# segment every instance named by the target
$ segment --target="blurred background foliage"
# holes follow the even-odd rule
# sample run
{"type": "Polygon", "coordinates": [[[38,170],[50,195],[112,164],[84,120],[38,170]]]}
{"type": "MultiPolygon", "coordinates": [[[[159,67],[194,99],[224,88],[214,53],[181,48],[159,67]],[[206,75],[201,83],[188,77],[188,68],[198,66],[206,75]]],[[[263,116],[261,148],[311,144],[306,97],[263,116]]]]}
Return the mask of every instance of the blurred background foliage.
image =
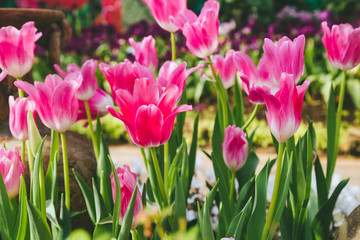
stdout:
{"type": "MultiPolygon", "coordinates": [[[[332,67],[327,60],[325,50],[321,42],[322,33],[321,26],[321,21],[327,21],[329,25],[348,22],[355,27],[360,27],[360,1],[355,0],[219,0],[221,5],[219,18],[221,23],[219,54],[224,55],[230,49],[246,52],[256,63],[262,55],[262,46],[264,38],[269,38],[275,41],[286,35],[292,39],[303,33],[306,37],[305,60],[305,71],[303,79],[311,79],[311,84],[305,100],[304,120],[308,114],[315,123],[318,134],[318,147],[324,149],[326,141],[325,117],[328,94],[330,85],[335,85],[337,92],[341,76],[340,71],[332,67]]],[[[73,28],[73,35],[71,41],[63,50],[61,61],[63,67],[72,62],[79,65],[86,60],[92,58],[113,64],[122,61],[126,58],[134,61],[133,50],[126,41],[130,37],[134,37],[136,41],[140,41],[144,36],[153,35],[156,39],[156,43],[160,65],[171,58],[169,34],[160,28],[154,21],[146,5],[140,0],[74,0],[74,2],[86,2],[80,8],[60,9],[57,5],[51,7],[62,11],[66,14],[66,18],[73,28]],[[105,2],[120,3],[118,19],[107,20],[104,16],[105,2]]],[[[208,74],[208,69],[204,68],[204,72],[198,71],[190,76],[187,82],[187,96],[190,103],[194,105],[195,111],[201,110],[201,118],[199,140],[202,147],[210,144],[212,124],[216,108],[216,96],[214,87],[201,76],[208,74]]],[[[348,134],[355,129],[359,129],[360,121],[360,68],[359,66],[348,73],[347,92],[345,100],[345,119],[347,123],[342,131],[343,152],[352,151],[360,156],[360,139],[351,147],[346,145],[348,134]]],[[[106,124],[105,135],[111,143],[126,143],[129,139],[122,123],[106,115],[102,120],[106,124]]],[[[255,144],[262,147],[268,147],[272,142],[270,133],[265,123],[265,108],[263,107],[258,115],[258,120],[252,126],[258,126],[254,139],[255,144]]],[[[33,78],[38,81],[44,79],[47,74],[52,73],[47,63],[47,52],[37,46],[36,57],[33,72],[33,78]]],[[[196,65],[201,61],[188,52],[183,37],[179,31],[176,35],[178,61],[186,61],[189,68],[196,65]]],[[[51,0],[0,0],[0,7],[25,7],[30,5],[42,8],[50,8],[46,3],[51,0]]],[[[188,0],[188,7],[199,14],[205,0],[188,0]]],[[[97,76],[100,86],[106,90],[110,90],[103,76],[98,69],[97,76]]],[[[244,95],[245,112],[249,114],[253,107],[244,95]]],[[[85,134],[82,123],[77,123],[73,129],[85,134]]],[[[188,135],[191,134],[191,120],[188,129],[188,135]]],[[[190,113],[188,118],[193,119],[195,113],[190,113]]],[[[228,94],[231,98],[231,89],[228,94]]]]}

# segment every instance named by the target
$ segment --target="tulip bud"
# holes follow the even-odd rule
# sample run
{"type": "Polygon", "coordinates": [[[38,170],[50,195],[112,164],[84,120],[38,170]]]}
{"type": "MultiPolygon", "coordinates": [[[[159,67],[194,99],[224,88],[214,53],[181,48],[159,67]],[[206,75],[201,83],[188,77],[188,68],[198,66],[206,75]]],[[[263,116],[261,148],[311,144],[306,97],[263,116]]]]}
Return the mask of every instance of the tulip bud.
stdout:
{"type": "Polygon", "coordinates": [[[33,115],[31,111],[28,111],[27,120],[28,124],[29,138],[30,145],[33,156],[35,157],[38,149],[41,143],[42,139],[38,129],[34,120],[34,119],[33,115]]]}
{"type": "Polygon", "coordinates": [[[18,150],[14,147],[13,150],[7,150],[3,147],[1,147],[0,150],[0,169],[7,193],[10,199],[11,199],[18,195],[20,186],[21,175],[23,175],[24,171],[24,166],[22,161],[18,150]]]}
{"type": "Polygon", "coordinates": [[[222,145],[223,151],[223,155],[225,163],[229,169],[233,172],[237,171],[242,167],[243,167],[247,159],[249,145],[244,132],[241,128],[234,126],[229,126],[225,129],[224,140],[222,145]]]}

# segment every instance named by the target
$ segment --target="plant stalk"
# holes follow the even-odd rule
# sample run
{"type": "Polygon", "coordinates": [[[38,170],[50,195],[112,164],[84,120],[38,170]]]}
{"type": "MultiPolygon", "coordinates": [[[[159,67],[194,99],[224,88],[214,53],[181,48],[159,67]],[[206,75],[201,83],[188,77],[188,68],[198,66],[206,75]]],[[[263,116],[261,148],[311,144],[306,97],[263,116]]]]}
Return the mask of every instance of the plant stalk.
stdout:
{"type": "Polygon", "coordinates": [[[241,128],[245,131],[247,128],[255,118],[255,117],[257,113],[259,108],[259,104],[256,104],[254,109],[251,115],[247,121],[241,128]]]}
{"type": "Polygon", "coordinates": [[[150,148],[150,150],[153,160],[155,170],[159,186],[160,190],[164,203],[165,206],[169,205],[168,204],[166,193],[164,187],[163,179],[161,173],[158,161],[155,150],[155,148],[150,148]]]}
{"type": "MultiPolygon", "coordinates": [[[[282,166],[282,162],[284,146],[284,143],[279,143],[278,157],[277,162],[277,167],[276,171],[274,187],[271,200],[269,209],[264,229],[261,240],[266,240],[268,235],[270,231],[270,227],[273,220],[275,207],[277,203],[277,197],[279,189],[282,166]]],[[[272,239],[272,236],[270,236],[270,239],[272,239]]]]}
{"type": "Polygon", "coordinates": [[[230,199],[231,207],[235,201],[234,191],[235,183],[235,179],[236,173],[234,172],[232,172],[231,184],[230,191],[230,199]]]}
{"type": "Polygon", "coordinates": [[[171,32],[171,45],[172,57],[172,61],[175,61],[176,59],[176,45],[175,36],[174,32],[171,32]]]}
{"type": "Polygon", "coordinates": [[[69,174],[68,159],[66,142],[66,138],[65,133],[60,133],[62,146],[63,162],[64,183],[65,191],[65,204],[68,210],[69,212],[70,210],[70,191],[69,174]]]}
{"type": "Polygon", "coordinates": [[[92,123],[91,113],[90,112],[90,108],[87,100],[84,101],[86,112],[88,123],[90,133],[93,145],[94,153],[95,153],[96,161],[98,161],[99,155],[99,148],[98,144],[94,131],[92,123]]]}

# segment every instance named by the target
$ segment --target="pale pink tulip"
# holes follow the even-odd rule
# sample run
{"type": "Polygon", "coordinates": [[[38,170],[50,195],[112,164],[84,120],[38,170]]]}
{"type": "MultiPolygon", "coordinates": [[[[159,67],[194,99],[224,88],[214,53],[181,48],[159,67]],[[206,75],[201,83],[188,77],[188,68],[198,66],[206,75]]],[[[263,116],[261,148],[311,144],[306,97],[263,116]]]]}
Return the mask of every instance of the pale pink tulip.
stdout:
{"type": "Polygon", "coordinates": [[[198,18],[195,13],[190,10],[186,9],[181,12],[177,17],[171,17],[172,21],[182,30],[182,32],[186,39],[186,44],[191,53],[200,58],[203,58],[209,56],[216,51],[218,46],[219,40],[219,34],[218,30],[219,26],[219,21],[218,17],[219,13],[219,3],[215,0],[207,0],[204,5],[198,18]]]}
{"type": "MultiPolygon", "coordinates": [[[[21,141],[26,141],[29,137],[27,119],[27,115],[29,110],[34,111],[34,104],[27,99],[29,98],[18,98],[14,100],[14,96],[10,96],[9,99],[9,127],[12,134],[15,138],[21,141]]],[[[34,116],[35,118],[35,113],[34,116]]]]}
{"type": "Polygon", "coordinates": [[[224,140],[222,145],[223,151],[223,156],[225,163],[229,169],[233,172],[235,172],[242,168],[246,162],[248,154],[249,146],[246,136],[246,134],[241,128],[234,126],[228,126],[225,130],[224,136],[224,140]]]}
{"type": "Polygon", "coordinates": [[[10,199],[12,199],[18,195],[20,187],[20,183],[21,177],[24,173],[24,166],[22,161],[18,150],[14,147],[13,150],[7,150],[3,147],[1,147],[0,150],[0,169],[7,193],[10,199]]]}
{"type": "Polygon", "coordinates": [[[283,143],[292,136],[293,136],[299,127],[301,122],[301,115],[303,104],[303,99],[307,88],[311,81],[306,79],[302,85],[296,86],[295,81],[292,75],[284,73],[281,77],[280,88],[278,92],[274,95],[267,91],[263,89],[259,89],[259,94],[262,94],[267,108],[267,113],[266,115],[270,130],[279,143],[283,143]]]}
{"type": "Polygon", "coordinates": [[[7,70],[3,70],[0,74],[0,82],[5,79],[5,78],[7,75],[7,70]]]}
{"type": "Polygon", "coordinates": [[[143,66],[138,63],[133,63],[125,58],[125,61],[117,64],[113,67],[105,63],[100,63],[99,66],[100,71],[102,72],[109,84],[111,88],[113,98],[116,104],[119,105],[117,98],[116,91],[120,89],[126,90],[132,93],[134,89],[134,85],[135,79],[143,77],[148,78],[156,82],[156,80],[152,72],[147,68],[143,66]]]}
{"type": "Polygon", "coordinates": [[[186,70],[186,66],[187,64],[188,63],[184,62],[179,65],[176,62],[172,61],[166,61],[161,67],[159,71],[158,80],[159,83],[161,87],[166,87],[172,84],[177,86],[182,91],[183,91],[186,83],[186,80],[190,74],[204,66],[204,64],[201,64],[195,67],[186,70]]]}
{"type": "MultiPolygon", "coordinates": [[[[100,117],[105,115],[108,113],[107,108],[107,106],[113,106],[114,102],[112,98],[106,91],[99,89],[97,89],[94,94],[88,101],[90,112],[92,119],[96,119],[98,113],[100,117]]],[[[84,101],[80,100],[79,100],[79,112],[77,120],[80,120],[87,119],[86,111],[84,101]]]]}
{"type": "Polygon", "coordinates": [[[179,13],[180,12],[186,9],[187,9],[187,0],[141,0],[147,4],[154,17],[156,21],[159,25],[160,27],[169,32],[174,32],[178,30],[178,27],[169,19],[172,17],[177,17],[179,13]]]}
{"type": "Polygon", "coordinates": [[[34,22],[28,22],[23,25],[21,29],[19,30],[12,26],[4,27],[0,28],[0,68],[7,71],[9,75],[16,78],[20,78],[30,71],[33,65],[34,60],[35,42],[41,37],[42,33],[36,33],[37,29],[34,24],[34,22]]]}
{"type": "MultiPolygon", "coordinates": [[[[126,165],[124,165],[123,168],[118,167],[116,170],[117,172],[117,176],[119,180],[121,193],[121,201],[120,220],[120,224],[121,224],[127,210],[129,206],[129,203],[137,183],[137,177],[135,173],[131,172],[130,168],[126,165]]],[[[137,190],[135,203],[133,221],[132,227],[135,228],[137,224],[136,221],[136,216],[141,212],[143,208],[141,194],[138,187],[137,190]]],[[[116,195],[116,189],[114,175],[112,172],[110,176],[111,180],[113,200],[115,203],[116,195]]]]}
{"type": "Polygon", "coordinates": [[[220,55],[214,55],[210,56],[212,62],[216,73],[220,73],[219,74],[223,84],[224,88],[227,89],[231,87],[235,84],[235,81],[237,70],[233,60],[233,56],[235,52],[234,50],[229,50],[226,54],[225,58],[220,55]]]}
{"type": "Polygon", "coordinates": [[[60,132],[64,132],[69,129],[74,122],[76,122],[78,114],[79,106],[78,107],[77,91],[81,83],[82,78],[80,72],[74,72],[65,77],[64,82],[59,76],[55,74],[47,76],[44,83],[40,82],[35,82],[34,85],[23,81],[15,81],[15,86],[21,89],[29,95],[29,100],[34,101],[36,111],[44,125],[53,130],[60,132]]]}
{"type": "Polygon", "coordinates": [[[323,43],[327,52],[328,59],[333,66],[339,69],[346,71],[355,67],[360,63],[360,27],[354,29],[350,24],[346,23],[347,24],[332,25],[331,32],[326,21],[321,24],[324,34],[322,38],[323,43]]]}
{"type": "Polygon", "coordinates": [[[292,41],[286,37],[282,37],[276,45],[269,39],[265,39],[264,47],[264,55],[260,60],[257,69],[251,58],[244,53],[240,52],[234,53],[234,62],[240,74],[244,91],[248,94],[250,103],[264,104],[264,100],[261,94],[257,93],[259,88],[274,95],[279,89],[281,81],[281,76],[283,73],[292,74],[296,83],[298,82],[302,75],[304,70],[304,63],[303,65],[304,55],[305,37],[302,35],[292,41]]]}
{"type": "Polygon", "coordinates": [[[142,65],[148,68],[153,72],[155,72],[157,68],[158,64],[158,60],[157,53],[155,46],[155,40],[151,35],[146,37],[141,41],[142,42],[136,43],[133,38],[129,38],[129,40],[128,40],[130,44],[134,49],[135,53],[135,60],[141,64],[142,65]]]}
{"type": "Polygon", "coordinates": [[[116,111],[111,107],[107,107],[110,114],[123,121],[130,136],[134,143],[143,147],[154,147],[162,145],[170,138],[173,128],[175,118],[178,113],[192,110],[191,105],[181,105],[175,108],[176,103],[178,102],[183,92],[175,85],[171,84],[167,87],[163,88],[154,80],[150,78],[137,78],[134,83],[133,91],[129,91],[124,89],[117,89],[116,94],[117,102],[120,109],[121,113],[116,111]]]}
{"type": "Polygon", "coordinates": [[[87,100],[93,96],[95,92],[98,87],[98,84],[95,75],[95,73],[97,69],[97,61],[95,60],[88,60],[86,61],[85,61],[81,68],[81,69],[75,64],[74,63],[68,64],[67,68],[67,72],[63,71],[60,67],[59,65],[55,64],[54,67],[55,69],[62,78],[64,78],[69,74],[77,71],[81,72],[82,79],[81,86],[79,87],[77,95],[79,100],[87,100]]]}

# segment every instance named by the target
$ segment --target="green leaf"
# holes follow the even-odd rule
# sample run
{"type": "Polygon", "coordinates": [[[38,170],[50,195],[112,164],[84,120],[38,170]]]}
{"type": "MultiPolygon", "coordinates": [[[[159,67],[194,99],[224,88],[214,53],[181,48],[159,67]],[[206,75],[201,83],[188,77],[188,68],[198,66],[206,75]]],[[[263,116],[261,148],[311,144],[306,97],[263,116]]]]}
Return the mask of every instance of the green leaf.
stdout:
{"type": "Polygon", "coordinates": [[[180,180],[179,176],[176,173],[176,178],[175,195],[174,214],[174,218],[176,226],[178,225],[178,221],[182,218],[182,219],[186,219],[186,202],[183,189],[180,180]]]}
{"type": "Polygon", "coordinates": [[[123,221],[118,239],[119,240],[128,239],[130,234],[130,230],[132,226],[134,212],[136,200],[137,192],[137,184],[136,187],[134,189],[132,196],[128,205],[127,210],[124,216],[123,221]]]}
{"type": "Polygon", "coordinates": [[[243,209],[249,198],[253,195],[254,187],[254,183],[255,177],[252,177],[247,183],[246,182],[242,188],[240,188],[240,191],[236,205],[233,215],[232,219],[237,215],[238,215],[241,210],[243,209]]]}
{"type": "Polygon", "coordinates": [[[74,175],[79,185],[81,190],[84,197],[88,212],[90,218],[95,225],[96,221],[95,204],[93,193],[92,195],[92,193],[90,189],[84,180],[78,175],[74,169],[72,169],[74,175]]]}
{"type": "Polygon", "coordinates": [[[268,172],[269,160],[258,175],[255,180],[255,194],[253,207],[250,219],[249,220],[247,228],[247,239],[256,240],[260,239],[264,228],[265,222],[266,211],[267,191],[267,184],[268,172]]]}
{"type": "Polygon", "coordinates": [[[243,228],[246,227],[246,224],[250,215],[252,203],[252,197],[250,197],[242,210],[235,216],[231,222],[226,235],[228,237],[232,237],[235,239],[240,239],[240,238],[242,235],[243,228]]]}
{"type": "Polygon", "coordinates": [[[326,181],[323,172],[322,167],[320,163],[318,156],[315,161],[315,172],[317,189],[318,203],[318,208],[320,209],[323,204],[328,200],[328,193],[326,185],[326,181]]]}
{"type": "Polygon", "coordinates": [[[97,224],[94,230],[93,235],[93,239],[96,240],[107,240],[112,239],[112,224],[110,223],[106,223],[108,224],[97,224]]]}
{"type": "Polygon", "coordinates": [[[113,216],[112,221],[113,219],[112,228],[112,237],[115,238],[116,238],[118,231],[118,226],[121,208],[121,193],[120,184],[117,172],[113,163],[109,155],[111,166],[112,172],[114,177],[116,197],[115,198],[115,202],[113,212],[113,216]]]}
{"type": "Polygon", "coordinates": [[[183,157],[181,171],[181,175],[180,177],[185,198],[187,198],[187,191],[189,175],[189,168],[188,164],[189,164],[188,160],[187,149],[186,139],[184,138],[182,143],[184,147],[183,148],[183,157]]]}
{"type": "Polygon", "coordinates": [[[182,163],[183,158],[184,160],[183,155],[184,151],[183,150],[184,146],[185,145],[181,144],[170,166],[168,178],[168,198],[170,199],[172,193],[176,183],[176,179],[175,175],[177,175],[180,171],[182,163]]]}
{"type": "Polygon", "coordinates": [[[16,213],[12,206],[8,196],[2,176],[1,171],[0,174],[0,231],[2,239],[6,240],[7,239],[11,239],[11,234],[13,231],[13,229],[15,222],[16,213]]]}
{"type": "Polygon", "coordinates": [[[357,109],[360,109],[360,98],[359,94],[360,90],[360,83],[359,79],[348,79],[347,82],[347,90],[351,98],[354,105],[357,109]]]}
{"type": "Polygon", "coordinates": [[[240,127],[244,125],[245,121],[244,120],[244,108],[243,104],[241,88],[240,87],[239,82],[236,78],[234,88],[234,108],[235,122],[236,126],[240,127]]]}
{"type": "MultiPolygon", "coordinates": [[[[182,141],[183,137],[183,128],[185,123],[186,113],[187,112],[181,112],[183,113],[179,113],[176,117],[176,127],[177,139],[178,145],[180,145],[182,141]]],[[[178,103],[178,106],[187,103],[187,96],[186,91],[183,91],[183,93],[178,103]]]]}
{"type": "Polygon", "coordinates": [[[58,170],[57,172],[58,166],[58,157],[57,153],[54,153],[54,158],[48,168],[47,175],[46,174],[47,187],[46,191],[50,191],[51,192],[46,194],[50,197],[46,200],[46,214],[49,219],[53,225],[59,229],[60,227],[58,222],[56,212],[57,214],[58,194],[58,170]],[[50,174],[52,174],[51,178],[50,174]],[[51,168],[51,170],[48,169],[51,168]]]}
{"type": "Polygon", "coordinates": [[[27,201],[27,209],[29,220],[30,230],[30,234],[31,240],[47,239],[51,239],[51,233],[48,225],[47,224],[46,220],[42,215],[38,209],[28,200],[27,201]]]}
{"type": "MultiPolygon", "coordinates": [[[[150,181],[150,184],[148,189],[151,190],[152,193],[151,194],[154,198],[156,202],[160,207],[160,209],[163,208],[163,204],[162,198],[160,194],[159,185],[157,179],[153,161],[151,155],[147,160],[147,169],[150,181]]],[[[150,196],[149,192],[148,190],[148,193],[150,196]]]]}
{"type": "Polygon", "coordinates": [[[326,177],[327,189],[329,190],[331,182],[331,176],[332,176],[335,165],[335,161],[336,161],[334,154],[335,142],[336,116],[334,93],[333,87],[334,86],[330,85],[330,90],[327,113],[326,121],[327,123],[327,166],[326,177]]]}
{"type": "Polygon", "coordinates": [[[244,185],[247,182],[255,175],[255,171],[257,166],[259,162],[259,160],[255,152],[251,152],[248,156],[247,160],[244,166],[236,173],[236,177],[239,183],[239,189],[241,189],[244,185]]]}
{"type": "MultiPolygon", "coordinates": [[[[52,130],[51,131],[51,145],[49,162],[48,163],[48,167],[45,178],[45,186],[46,200],[52,199],[57,199],[57,195],[56,198],[55,197],[51,195],[54,194],[53,187],[54,187],[53,182],[54,171],[55,172],[57,173],[57,168],[54,168],[54,164],[55,158],[58,159],[59,147],[59,135],[56,131],[52,130]]],[[[57,206],[57,202],[56,200],[55,207],[56,208],[57,206]]],[[[57,184],[57,179],[56,182],[57,184]]]]}
{"type": "Polygon", "coordinates": [[[32,172],[30,197],[31,201],[34,205],[36,208],[41,209],[40,190],[40,164],[42,164],[42,162],[43,148],[46,137],[44,137],[38,149],[35,157],[34,164],[32,172]]]}
{"type": "Polygon", "coordinates": [[[61,226],[58,237],[59,240],[64,239],[68,239],[70,235],[71,229],[71,221],[70,214],[66,206],[65,205],[64,196],[62,193],[61,197],[61,201],[60,220],[60,226],[61,226]]]}
{"type": "Polygon", "coordinates": [[[20,240],[25,239],[26,232],[27,228],[27,222],[28,218],[27,217],[27,208],[26,203],[27,199],[26,186],[23,176],[21,176],[20,186],[19,199],[19,204],[15,227],[12,235],[11,239],[15,239],[20,240]]]}
{"type": "Polygon", "coordinates": [[[319,240],[328,239],[329,237],[330,224],[332,220],[332,213],[337,199],[339,195],[342,190],[346,185],[348,183],[349,179],[345,179],[347,180],[342,180],[337,186],[329,199],[325,202],[316,215],[312,223],[312,228],[313,236],[315,240],[319,240]]]}
{"type": "Polygon", "coordinates": [[[212,189],[207,197],[206,197],[203,209],[202,226],[202,232],[201,230],[203,240],[214,240],[214,236],[212,228],[210,212],[211,208],[213,205],[219,182],[219,179],[212,189]]]}
{"type": "Polygon", "coordinates": [[[197,114],[194,121],[193,131],[192,140],[188,157],[188,186],[186,190],[187,194],[188,193],[190,189],[195,167],[196,159],[197,143],[198,133],[199,117],[199,113],[197,113],[197,114]]]}
{"type": "Polygon", "coordinates": [[[95,207],[96,219],[96,223],[98,223],[101,219],[105,218],[109,215],[106,208],[104,201],[101,195],[95,182],[94,178],[92,178],[92,182],[94,199],[95,207]]]}
{"type": "Polygon", "coordinates": [[[99,147],[100,145],[100,152],[97,164],[97,183],[99,184],[100,188],[100,192],[104,201],[106,207],[108,212],[111,212],[113,209],[113,204],[112,193],[110,176],[111,172],[111,165],[109,157],[109,150],[108,145],[103,135],[101,135],[100,140],[99,147]]]}

